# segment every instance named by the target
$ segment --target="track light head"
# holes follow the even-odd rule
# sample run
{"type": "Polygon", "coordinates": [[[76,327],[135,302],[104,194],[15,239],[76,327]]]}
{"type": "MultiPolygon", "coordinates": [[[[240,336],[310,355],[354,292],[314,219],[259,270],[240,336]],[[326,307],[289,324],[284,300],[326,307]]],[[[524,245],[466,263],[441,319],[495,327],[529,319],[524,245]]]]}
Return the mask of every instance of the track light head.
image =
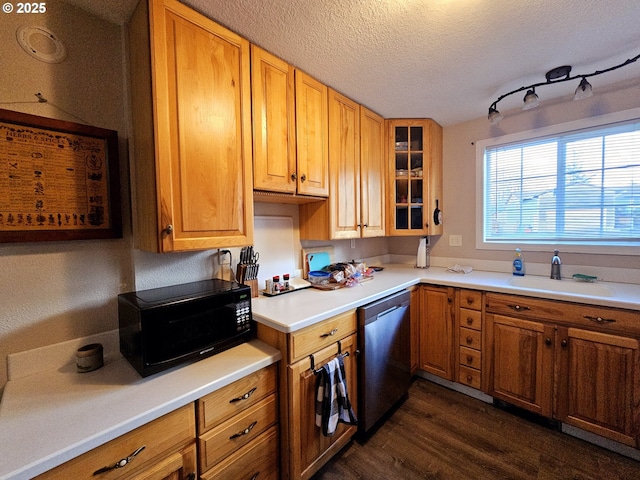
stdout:
{"type": "Polygon", "coordinates": [[[496,106],[493,106],[489,108],[488,117],[489,120],[492,125],[495,125],[499,123],[504,117],[495,107],[496,106]]]}
{"type": "Polygon", "coordinates": [[[523,99],[524,104],[523,106],[523,110],[533,109],[539,105],[539,98],[535,91],[535,87],[528,90],[523,99]]]}
{"type": "Polygon", "coordinates": [[[574,100],[579,100],[587,98],[593,96],[592,88],[591,84],[583,77],[579,85],[575,91],[574,100]]]}

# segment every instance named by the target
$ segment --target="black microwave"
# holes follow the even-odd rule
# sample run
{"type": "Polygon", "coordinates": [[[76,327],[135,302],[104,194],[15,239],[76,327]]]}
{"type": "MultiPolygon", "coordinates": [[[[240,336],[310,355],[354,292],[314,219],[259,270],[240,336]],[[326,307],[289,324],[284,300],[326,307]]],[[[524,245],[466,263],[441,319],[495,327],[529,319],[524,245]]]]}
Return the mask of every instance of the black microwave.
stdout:
{"type": "Polygon", "coordinates": [[[120,352],[143,377],[168,369],[177,365],[208,357],[249,340],[255,334],[251,315],[251,290],[249,286],[219,279],[213,279],[178,285],[125,293],[118,295],[120,352]]]}

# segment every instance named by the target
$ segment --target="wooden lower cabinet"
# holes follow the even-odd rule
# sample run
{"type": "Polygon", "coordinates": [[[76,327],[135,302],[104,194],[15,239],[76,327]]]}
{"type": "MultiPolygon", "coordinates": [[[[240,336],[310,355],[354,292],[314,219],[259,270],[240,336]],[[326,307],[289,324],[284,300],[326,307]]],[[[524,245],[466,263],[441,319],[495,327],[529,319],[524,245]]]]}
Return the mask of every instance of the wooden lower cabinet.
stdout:
{"type": "Polygon", "coordinates": [[[199,468],[201,479],[227,478],[236,480],[265,479],[278,479],[278,426],[277,365],[270,365],[198,400],[197,399],[199,468]]]}
{"type": "Polygon", "coordinates": [[[115,439],[37,477],[38,480],[98,479],[103,480],[129,479],[142,480],[196,480],[195,415],[192,403],[181,408],[115,439]],[[112,466],[136,452],[143,447],[124,467],[111,469],[102,473],[95,473],[104,467],[112,466]]]}
{"type": "Polygon", "coordinates": [[[553,328],[540,323],[496,315],[489,315],[488,320],[493,328],[493,382],[490,394],[495,397],[544,416],[551,416],[552,412],[553,344],[553,328]]]}
{"type": "Polygon", "coordinates": [[[325,437],[315,422],[316,385],[318,379],[312,368],[318,369],[337,355],[349,353],[343,357],[349,399],[357,416],[357,396],[358,392],[356,350],[357,346],[357,324],[356,311],[352,310],[292,333],[280,332],[262,324],[258,324],[258,338],[282,351],[286,364],[282,361],[279,389],[280,394],[281,478],[285,480],[308,480],[336,453],[347,444],[357,430],[356,426],[339,424],[333,436],[325,437]]]}
{"type": "Polygon", "coordinates": [[[640,446],[640,313],[631,311],[506,295],[487,293],[486,320],[490,375],[489,395],[542,415],[636,448],[640,446]]]}
{"type": "Polygon", "coordinates": [[[455,365],[457,361],[456,340],[454,308],[454,289],[450,287],[426,286],[419,286],[420,290],[420,369],[448,380],[454,381],[455,365]]]}
{"type": "Polygon", "coordinates": [[[640,366],[639,343],[637,339],[574,328],[559,327],[557,331],[556,348],[557,393],[556,418],[566,423],[631,446],[638,446],[640,423],[640,366]]]}

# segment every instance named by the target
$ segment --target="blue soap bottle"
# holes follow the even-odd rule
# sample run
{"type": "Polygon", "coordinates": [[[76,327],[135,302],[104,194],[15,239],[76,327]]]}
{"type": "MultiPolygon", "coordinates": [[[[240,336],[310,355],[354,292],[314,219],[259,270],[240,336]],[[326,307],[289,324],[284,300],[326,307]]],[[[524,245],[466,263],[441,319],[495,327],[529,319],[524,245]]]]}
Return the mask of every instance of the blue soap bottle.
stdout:
{"type": "Polygon", "coordinates": [[[513,275],[520,276],[525,276],[525,267],[524,258],[520,248],[516,248],[513,261],[513,275]]]}

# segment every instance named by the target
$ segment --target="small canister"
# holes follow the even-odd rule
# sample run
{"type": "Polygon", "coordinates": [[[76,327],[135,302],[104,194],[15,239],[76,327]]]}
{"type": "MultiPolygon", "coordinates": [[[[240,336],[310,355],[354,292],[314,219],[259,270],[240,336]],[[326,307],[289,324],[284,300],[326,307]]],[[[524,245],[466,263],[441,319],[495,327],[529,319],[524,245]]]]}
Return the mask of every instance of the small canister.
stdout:
{"type": "Polygon", "coordinates": [[[95,343],[93,344],[85,345],[77,350],[76,355],[76,359],[77,371],[81,373],[88,372],[98,369],[104,365],[103,354],[103,344],[95,343]]]}
{"type": "Polygon", "coordinates": [[[284,284],[283,289],[288,291],[290,284],[289,285],[290,275],[287,273],[285,274],[283,274],[283,278],[284,284]]]}

